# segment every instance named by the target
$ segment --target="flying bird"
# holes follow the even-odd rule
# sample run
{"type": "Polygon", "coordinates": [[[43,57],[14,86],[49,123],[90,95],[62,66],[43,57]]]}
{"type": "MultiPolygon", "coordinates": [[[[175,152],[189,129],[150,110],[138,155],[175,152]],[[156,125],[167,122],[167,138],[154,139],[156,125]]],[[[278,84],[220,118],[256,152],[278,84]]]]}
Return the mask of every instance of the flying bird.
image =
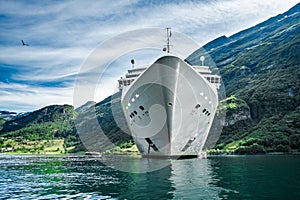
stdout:
{"type": "Polygon", "coordinates": [[[26,44],[22,39],[21,41],[23,46],[29,46],[29,44],[26,44]]]}

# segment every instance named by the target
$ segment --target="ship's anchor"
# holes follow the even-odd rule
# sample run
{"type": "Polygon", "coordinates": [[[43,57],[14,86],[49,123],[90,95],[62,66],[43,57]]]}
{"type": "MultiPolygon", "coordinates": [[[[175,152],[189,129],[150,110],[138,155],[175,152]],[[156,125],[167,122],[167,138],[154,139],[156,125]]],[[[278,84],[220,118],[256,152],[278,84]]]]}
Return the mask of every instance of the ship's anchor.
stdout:
{"type": "Polygon", "coordinates": [[[147,140],[148,146],[148,155],[150,152],[150,147],[155,151],[159,151],[155,144],[154,144],[150,138],[145,138],[146,142],[147,140]]]}

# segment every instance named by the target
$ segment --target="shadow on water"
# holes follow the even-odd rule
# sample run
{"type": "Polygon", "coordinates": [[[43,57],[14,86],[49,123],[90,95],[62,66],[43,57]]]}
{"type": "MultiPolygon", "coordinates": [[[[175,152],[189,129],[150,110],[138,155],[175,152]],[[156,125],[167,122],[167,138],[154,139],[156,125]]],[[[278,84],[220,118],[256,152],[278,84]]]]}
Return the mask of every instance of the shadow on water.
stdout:
{"type": "Polygon", "coordinates": [[[69,199],[182,199],[300,199],[300,181],[300,158],[291,156],[248,156],[212,157],[208,159],[166,160],[145,159],[114,156],[103,158],[80,156],[31,156],[9,155],[0,155],[0,199],[58,199],[62,198],[69,199]],[[118,165],[115,169],[104,165],[108,160],[112,160],[111,164],[118,165]],[[132,173],[117,170],[121,166],[132,173]],[[158,166],[164,166],[158,170],[147,172],[154,167],[159,168],[158,166]]]}

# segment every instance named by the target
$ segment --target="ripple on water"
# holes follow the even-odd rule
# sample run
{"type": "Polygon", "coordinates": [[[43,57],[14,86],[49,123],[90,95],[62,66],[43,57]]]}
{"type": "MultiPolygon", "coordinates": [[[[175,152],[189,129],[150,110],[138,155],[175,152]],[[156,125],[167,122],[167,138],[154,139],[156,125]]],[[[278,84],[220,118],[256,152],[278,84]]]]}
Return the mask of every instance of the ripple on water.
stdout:
{"type": "MultiPolygon", "coordinates": [[[[300,181],[296,178],[300,176],[300,157],[260,156],[236,157],[219,157],[202,160],[201,159],[177,160],[167,161],[171,164],[155,171],[144,173],[130,173],[119,171],[104,165],[100,160],[109,158],[96,158],[84,156],[41,156],[0,155],[0,199],[256,199],[300,199],[300,181]],[[258,191],[257,188],[264,188],[258,191]]],[[[117,157],[110,157],[115,162],[130,164],[136,171],[145,170],[148,164],[162,162],[158,160],[151,163],[151,159],[138,159],[117,157]]]]}

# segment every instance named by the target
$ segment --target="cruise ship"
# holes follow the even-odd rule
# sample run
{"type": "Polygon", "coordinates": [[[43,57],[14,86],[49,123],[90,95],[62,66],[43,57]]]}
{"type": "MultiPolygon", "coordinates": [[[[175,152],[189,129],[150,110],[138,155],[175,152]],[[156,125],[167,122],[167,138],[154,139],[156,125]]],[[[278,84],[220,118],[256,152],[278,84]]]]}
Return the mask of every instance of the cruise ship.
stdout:
{"type": "MultiPolygon", "coordinates": [[[[168,42],[165,55],[159,58],[147,67],[133,68],[128,70],[126,74],[118,80],[118,87],[122,94],[121,99],[122,108],[130,131],[139,151],[143,157],[178,158],[198,157],[203,155],[203,148],[212,125],[218,104],[218,89],[220,86],[220,76],[213,74],[208,66],[204,66],[203,62],[205,58],[201,56],[202,66],[191,66],[182,59],[174,55],[170,54],[170,47],[168,42]]],[[[134,59],[132,63],[134,66],[134,59]]]]}

